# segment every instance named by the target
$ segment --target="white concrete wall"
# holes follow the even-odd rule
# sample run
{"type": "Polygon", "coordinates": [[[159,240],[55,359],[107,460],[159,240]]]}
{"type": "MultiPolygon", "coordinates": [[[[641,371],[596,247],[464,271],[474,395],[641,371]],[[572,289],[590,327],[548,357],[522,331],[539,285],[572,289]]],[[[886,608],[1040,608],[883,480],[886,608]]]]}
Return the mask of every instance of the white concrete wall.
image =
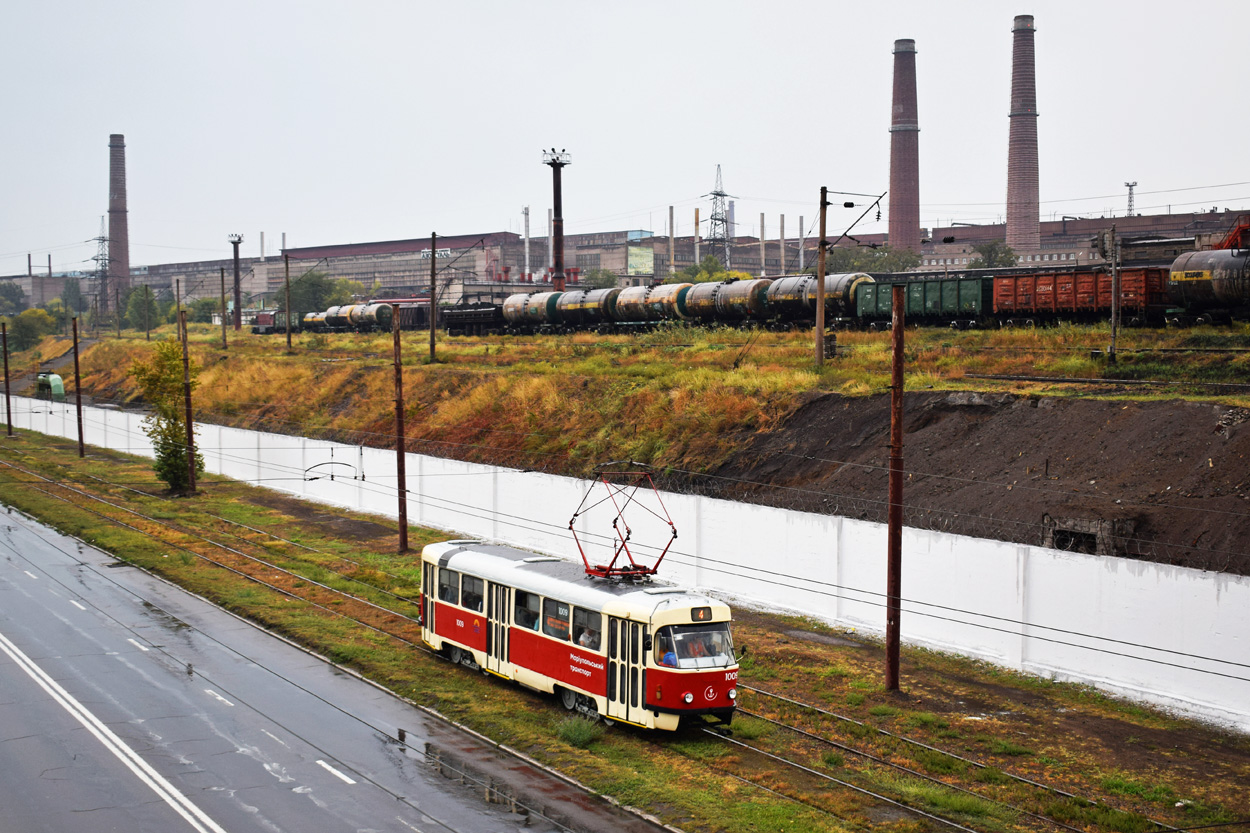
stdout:
{"type": "MultiPolygon", "coordinates": [[[[904,530],[902,635],[907,642],[981,658],[1017,670],[1082,682],[1250,731],[1250,580],[1246,578],[1111,557],[1097,557],[916,529],[904,530]]],[[[877,632],[883,629],[886,529],[880,524],[686,495],[665,495],[665,504],[679,531],[662,569],[664,577],[762,606],[789,610],[842,626],[877,632]]],[[[579,556],[567,526],[588,488],[585,481],[411,454],[406,456],[410,522],[574,558],[579,556]]],[[[391,517],[398,515],[394,452],[202,424],[198,441],[209,471],[314,500],[391,517]]],[[[91,444],[151,456],[140,414],[84,408],[85,438],[91,444]]],[[[14,426],[70,438],[77,437],[74,408],[14,397],[14,426]]],[[[601,541],[584,517],[577,524],[583,541],[601,541]]],[[[644,546],[633,547],[639,559],[650,554],[644,546]]]]}

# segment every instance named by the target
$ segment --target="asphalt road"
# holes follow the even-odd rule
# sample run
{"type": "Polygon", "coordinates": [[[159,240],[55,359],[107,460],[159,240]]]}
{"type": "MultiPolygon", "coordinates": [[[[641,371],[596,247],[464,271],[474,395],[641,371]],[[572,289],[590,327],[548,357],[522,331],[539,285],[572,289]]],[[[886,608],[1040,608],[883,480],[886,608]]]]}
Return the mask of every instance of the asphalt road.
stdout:
{"type": "Polygon", "coordinates": [[[142,831],[422,831],[653,831],[659,829],[457,729],[179,589],[16,514],[0,515],[0,833],[142,831]]]}

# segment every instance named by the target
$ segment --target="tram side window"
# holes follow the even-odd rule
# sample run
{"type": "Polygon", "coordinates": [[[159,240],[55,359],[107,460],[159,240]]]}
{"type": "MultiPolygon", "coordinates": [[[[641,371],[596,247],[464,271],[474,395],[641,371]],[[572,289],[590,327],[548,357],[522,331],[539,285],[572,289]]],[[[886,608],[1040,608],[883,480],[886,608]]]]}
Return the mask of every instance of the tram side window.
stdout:
{"type": "Polygon", "coordinates": [[[536,594],[528,593],[517,590],[515,596],[514,623],[520,627],[532,630],[538,630],[540,619],[540,597],[536,594]]]}
{"type": "Polygon", "coordinates": [[[602,628],[602,615],[598,612],[575,608],[573,614],[573,637],[579,646],[596,651],[600,649],[602,628]]]}
{"type": "Polygon", "coordinates": [[[484,589],[484,580],[467,575],[462,575],[462,605],[469,610],[479,612],[483,611],[484,589]]]}
{"type": "Polygon", "coordinates": [[[543,632],[549,636],[566,641],[570,639],[570,604],[550,599],[545,599],[543,609],[543,632]]]}
{"type": "Polygon", "coordinates": [[[458,572],[440,567],[438,575],[438,597],[441,601],[453,604],[459,604],[459,592],[460,576],[458,572]]]}

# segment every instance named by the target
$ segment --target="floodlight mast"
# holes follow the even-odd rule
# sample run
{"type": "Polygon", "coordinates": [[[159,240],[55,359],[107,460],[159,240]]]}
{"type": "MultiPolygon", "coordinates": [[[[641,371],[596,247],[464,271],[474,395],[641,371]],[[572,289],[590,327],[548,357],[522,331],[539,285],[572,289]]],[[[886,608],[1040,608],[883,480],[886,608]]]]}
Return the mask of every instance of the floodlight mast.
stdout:
{"type": "Polygon", "coordinates": [[[553,262],[552,289],[558,292],[563,292],[565,288],[561,172],[562,168],[571,164],[571,154],[564,150],[557,151],[553,148],[549,151],[542,151],[542,162],[553,169],[553,217],[552,224],[553,262]]]}

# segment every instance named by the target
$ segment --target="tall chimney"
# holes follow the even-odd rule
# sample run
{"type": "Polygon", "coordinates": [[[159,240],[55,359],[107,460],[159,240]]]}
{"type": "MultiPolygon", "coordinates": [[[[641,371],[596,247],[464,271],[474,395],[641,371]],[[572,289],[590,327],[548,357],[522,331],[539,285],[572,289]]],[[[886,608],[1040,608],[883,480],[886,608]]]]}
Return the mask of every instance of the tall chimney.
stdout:
{"type": "Polygon", "coordinates": [[[114,299],[127,291],[130,283],[125,156],[124,134],[111,134],[109,143],[110,153],[110,165],[108,219],[108,232],[109,242],[108,253],[107,286],[100,287],[99,306],[101,311],[107,311],[114,299]]]}
{"type": "Polygon", "coordinates": [[[914,39],[899,39],[894,42],[893,102],[891,124],[889,225],[888,230],[889,245],[894,249],[919,253],[921,248],[919,190],[918,120],[915,59],[916,52],[914,39]]]}
{"type": "Polygon", "coordinates": [[[1008,167],[1008,185],[1006,215],[1006,244],[1018,253],[1040,249],[1037,114],[1035,74],[1034,19],[1032,15],[1019,15],[1014,18],[1013,33],[1013,50],[1008,167]]]}

